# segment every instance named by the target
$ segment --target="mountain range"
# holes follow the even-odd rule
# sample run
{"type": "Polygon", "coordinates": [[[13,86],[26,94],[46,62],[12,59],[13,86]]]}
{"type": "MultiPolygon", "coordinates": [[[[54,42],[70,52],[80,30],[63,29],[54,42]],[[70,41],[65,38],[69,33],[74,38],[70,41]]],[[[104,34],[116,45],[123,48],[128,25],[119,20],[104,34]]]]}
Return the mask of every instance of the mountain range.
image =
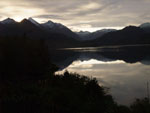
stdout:
{"type": "Polygon", "coordinates": [[[91,42],[91,46],[107,45],[130,45],[145,44],[150,44],[150,27],[145,29],[145,28],[138,27],[134,26],[128,26],[124,28],[125,29],[115,31],[113,32],[108,33],[104,35],[103,36],[89,42],[90,44],[91,42]]]}
{"type": "Polygon", "coordinates": [[[82,31],[78,32],[74,32],[72,31],[67,27],[62,24],[50,21],[41,24],[36,21],[32,18],[24,19],[20,22],[16,22],[16,21],[10,18],[8,18],[0,22],[0,37],[26,37],[34,39],[43,40],[49,45],[49,48],[58,48],[86,46],[92,46],[111,45],[120,45],[139,44],[150,44],[150,23],[146,23],[142,24],[139,26],[128,26],[120,30],[111,29],[107,29],[99,30],[95,32],[82,31]]]}
{"type": "Polygon", "coordinates": [[[110,32],[117,31],[114,29],[101,29],[103,30],[99,30],[94,32],[83,31],[77,32],[75,33],[78,34],[80,38],[80,40],[84,41],[93,40],[102,36],[110,32]]]}

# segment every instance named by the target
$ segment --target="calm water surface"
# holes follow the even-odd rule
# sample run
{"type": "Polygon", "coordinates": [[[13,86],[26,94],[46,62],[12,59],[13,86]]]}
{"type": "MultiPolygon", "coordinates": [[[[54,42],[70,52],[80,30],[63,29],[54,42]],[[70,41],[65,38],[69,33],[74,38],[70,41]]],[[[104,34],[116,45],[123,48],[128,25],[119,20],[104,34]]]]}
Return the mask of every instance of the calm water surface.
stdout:
{"type": "Polygon", "coordinates": [[[79,74],[84,75],[91,77],[96,77],[100,85],[102,85],[110,88],[109,92],[119,104],[123,104],[128,105],[136,99],[134,98],[142,98],[147,96],[147,84],[148,80],[150,83],[150,60],[149,53],[150,53],[148,48],[141,49],[137,48],[129,49],[130,48],[124,49],[99,49],[95,49],[93,48],[89,50],[90,51],[83,49],[72,49],[61,52],[58,53],[55,58],[57,57],[61,57],[63,61],[58,61],[57,59],[53,59],[56,60],[55,64],[57,64],[60,68],[60,70],[56,73],[58,74],[63,73],[66,69],[70,72],[74,72],[79,74]]]}

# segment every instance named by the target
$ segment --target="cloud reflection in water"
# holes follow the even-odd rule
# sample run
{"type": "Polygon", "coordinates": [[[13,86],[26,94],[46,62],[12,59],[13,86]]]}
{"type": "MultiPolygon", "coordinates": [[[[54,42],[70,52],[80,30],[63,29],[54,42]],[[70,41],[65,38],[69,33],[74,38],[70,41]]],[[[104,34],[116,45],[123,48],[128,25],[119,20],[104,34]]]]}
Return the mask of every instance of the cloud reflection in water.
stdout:
{"type": "Polygon", "coordinates": [[[135,98],[139,98],[144,97],[147,95],[146,88],[146,82],[150,80],[150,67],[149,65],[145,65],[139,62],[132,64],[125,63],[125,62],[120,60],[105,62],[92,59],[91,60],[83,61],[77,60],[79,61],[74,61],[72,64],[62,71],[56,72],[59,73],[63,73],[66,69],[70,72],[76,72],[83,75],[95,77],[98,79],[100,84],[102,85],[110,88],[110,92],[116,100],[118,103],[127,105],[131,103],[135,98]]]}

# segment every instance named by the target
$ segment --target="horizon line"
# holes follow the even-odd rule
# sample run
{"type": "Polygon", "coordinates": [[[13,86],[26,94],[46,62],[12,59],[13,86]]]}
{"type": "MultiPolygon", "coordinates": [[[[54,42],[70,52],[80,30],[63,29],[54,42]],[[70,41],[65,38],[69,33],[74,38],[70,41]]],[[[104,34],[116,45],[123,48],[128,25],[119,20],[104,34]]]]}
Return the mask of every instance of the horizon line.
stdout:
{"type": "MultiPolygon", "coordinates": [[[[70,27],[61,23],[59,23],[65,26],[74,32],[81,32],[79,31],[88,32],[94,32],[99,30],[110,29],[120,30],[128,26],[136,26],[137,27],[141,25],[142,24],[144,23],[142,23],[138,25],[137,24],[135,25],[136,24],[131,25],[131,24],[124,26],[117,26],[111,27],[113,26],[109,27],[81,27],[83,28],[79,27],[81,28],[77,27],[79,28],[71,26],[70,27]]],[[[44,21],[37,21],[40,19],[32,17],[27,17],[20,19],[15,19],[10,17],[6,17],[2,19],[1,18],[0,22],[5,20],[8,19],[13,19],[14,21],[19,23],[25,19],[27,19],[27,20],[31,18],[35,21],[40,24],[47,23],[45,22],[51,21],[54,23],[58,23],[60,22],[56,22],[51,19],[47,19],[47,21],[46,20],[44,21]]],[[[144,22],[147,23],[149,22],[144,22]]]]}

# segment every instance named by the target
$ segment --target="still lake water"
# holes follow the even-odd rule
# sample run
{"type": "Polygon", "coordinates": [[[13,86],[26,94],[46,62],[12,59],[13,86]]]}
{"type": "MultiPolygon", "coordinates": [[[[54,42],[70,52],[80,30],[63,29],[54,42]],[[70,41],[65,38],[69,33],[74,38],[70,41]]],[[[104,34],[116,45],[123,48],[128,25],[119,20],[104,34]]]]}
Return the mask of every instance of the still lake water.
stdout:
{"type": "Polygon", "coordinates": [[[60,50],[57,54],[56,52],[53,59],[56,65],[60,67],[60,70],[55,73],[60,74],[67,70],[70,72],[76,73],[87,76],[92,77],[96,77],[100,85],[110,88],[109,92],[119,104],[129,105],[131,103],[137,98],[140,98],[147,97],[147,82],[150,82],[150,51],[149,47],[141,47],[123,48],[125,47],[117,48],[107,47],[103,48],[73,48],[60,50]]]}

